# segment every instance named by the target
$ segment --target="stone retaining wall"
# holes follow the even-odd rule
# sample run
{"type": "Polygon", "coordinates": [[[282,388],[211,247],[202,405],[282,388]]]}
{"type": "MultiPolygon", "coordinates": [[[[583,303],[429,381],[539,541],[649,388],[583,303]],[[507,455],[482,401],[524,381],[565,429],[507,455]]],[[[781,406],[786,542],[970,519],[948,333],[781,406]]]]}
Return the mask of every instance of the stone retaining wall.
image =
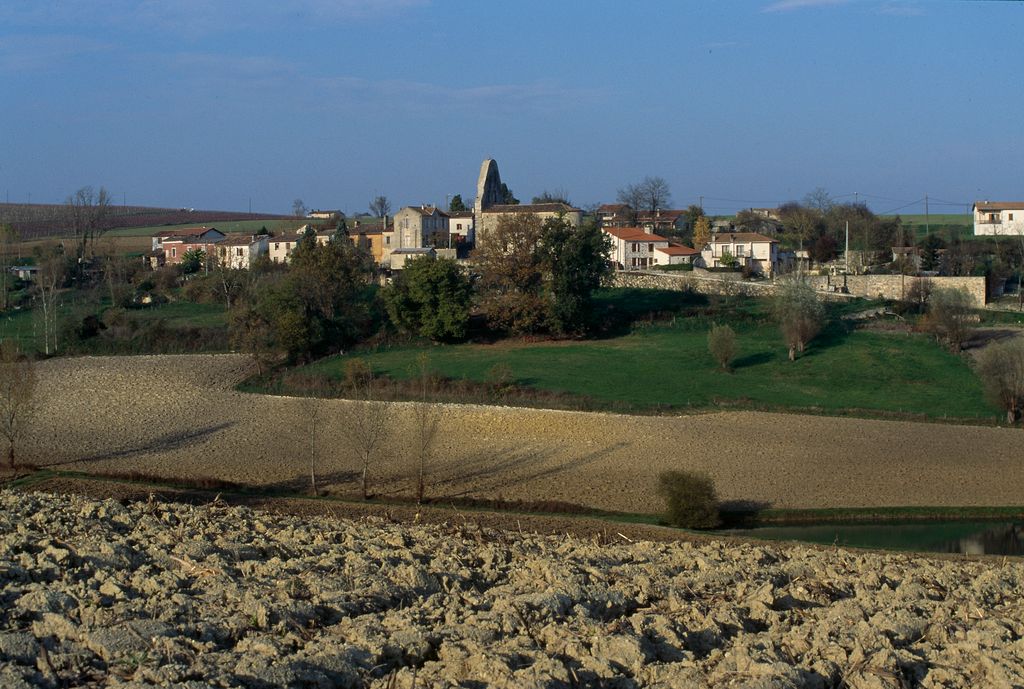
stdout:
{"type": "MultiPolygon", "coordinates": [[[[833,298],[853,297],[901,299],[919,279],[928,281],[933,288],[950,288],[963,289],[971,295],[978,307],[986,305],[986,286],[984,277],[940,277],[920,278],[896,275],[867,275],[827,276],[806,276],[806,280],[817,290],[833,298]],[[846,291],[841,290],[845,285],[846,291]]],[[[776,292],[776,283],[771,281],[759,281],[751,282],[719,277],[707,272],[670,272],[662,273],[631,271],[620,271],[614,275],[613,286],[620,287],[690,291],[702,294],[770,296],[776,292]]]]}

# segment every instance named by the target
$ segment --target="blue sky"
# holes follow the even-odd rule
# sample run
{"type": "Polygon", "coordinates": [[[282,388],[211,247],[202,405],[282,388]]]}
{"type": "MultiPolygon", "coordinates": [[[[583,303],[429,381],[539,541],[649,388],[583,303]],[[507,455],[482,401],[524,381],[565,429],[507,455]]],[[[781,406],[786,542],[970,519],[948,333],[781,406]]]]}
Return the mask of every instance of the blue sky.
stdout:
{"type": "MultiPolygon", "coordinates": [[[[1024,198],[1024,4],[1015,2],[916,2],[892,0],[765,0],[754,2],[559,1],[321,0],[224,2],[212,0],[4,0],[0,5],[0,193],[12,201],[59,202],[81,185],[102,185],[131,204],[246,210],[287,213],[296,197],[312,207],[364,210],[374,194],[385,193],[397,206],[472,196],[481,159],[496,157],[504,180],[523,201],[545,189],[563,188],[580,205],[614,200],[618,187],[657,174],[669,181],[677,207],[703,198],[711,213],[798,199],[818,185],[844,200],[857,191],[880,213],[925,196],[948,202],[1024,198]]],[[[962,211],[935,201],[932,212],[962,211]]]]}

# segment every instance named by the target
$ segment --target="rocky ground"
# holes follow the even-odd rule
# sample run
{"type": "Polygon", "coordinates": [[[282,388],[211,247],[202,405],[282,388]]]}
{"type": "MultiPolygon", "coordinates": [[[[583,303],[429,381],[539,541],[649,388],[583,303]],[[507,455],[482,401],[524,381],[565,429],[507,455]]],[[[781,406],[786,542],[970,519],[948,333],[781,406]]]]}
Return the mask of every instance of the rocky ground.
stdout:
{"type": "MultiPolygon", "coordinates": [[[[1024,492],[1024,472],[1019,471],[1021,430],[1017,429],[746,412],[713,413],[673,417],[631,416],[464,405],[438,405],[440,427],[427,472],[429,496],[566,502],[610,510],[657,513],[662,507],[656,492],[658,473],[668,469],[697,469],[711,473],[721,498],[786,508],[975,505],[1018,505],[1024,492]]],[[[41,410],[21,457],[44,467],[121,474],[136,472],[170,478],[208,477],[253,485],[305,490],[310,472],[308,418],[316,410],[315,465],[321,487],[342,494],[358,493],[359,458],[348,429],[358,404],[342,400],[307,401],[235,392],[233,386],[253,371],[249,359],[236,355],[89,357],[50,360],[39,365],[41,410]]],[[[412,439],[416,433],[413,405],[398,404],[378,409],[389,430],[371,469],[371,491],[383,496],[410,496],[416,468],[412,439]]]]}
{"type": "Polygon", "coordinates": [[[792,546],[675,542],[616,543],[495,531],[464,520],[445,525],[405,526],[379,520],[312,520],[219,505],[191,506],[153,501],[123,504],[71,496],[0,491],[0,685],[8,689],[75,686],[280,687],[1008,687],[1024,685],[1024,564],[1015,559],[940,559],[792,546]]]}

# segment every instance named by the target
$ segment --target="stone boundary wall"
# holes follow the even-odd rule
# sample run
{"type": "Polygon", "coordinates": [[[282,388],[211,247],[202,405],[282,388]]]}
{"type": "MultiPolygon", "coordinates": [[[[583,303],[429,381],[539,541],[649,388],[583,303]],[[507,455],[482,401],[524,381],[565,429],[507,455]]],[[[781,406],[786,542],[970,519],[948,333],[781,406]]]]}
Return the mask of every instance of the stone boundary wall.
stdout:
{"type": "Polygon", "coordinates": [[[934,288],[946,288],[963,289],[971,295],[977,307],[982,307],[987,303],[986,292],[986,281],[984,277],[930,277],[924,278],[896,275],[849,275],[827,276],[808,276],[808,280],[817,290],[830,291],[845,286],[850,295],[869,298],[901,299],[912,287],[919,280],[927,281],[934,288]]]}
{"type": "Polygon", "coordinates": [[[687,272],[672,272],[660,273],[633,271],[619,271],[614,274],[612,285],[616,287],[690,291],[701,294],[769,296],[775,293],[776,285],[770,282],[748,282],[732,279],[702,276],[687,272]]]}
{"type": "MultiPolygon", "coordinates": [[[[935,288],[955,288],[967,290],[979,308],[986,304],[986,286],[984,277],[937,277],[923,278],[895,275],[841,275],[837,276],[806,276],[806,280],[826,298],[839,299],[854,297],[900,299],[917,280],[927,280],[935,288]],[[847,292],[840,290],[845,285],[847,292]]],[[[747,282],[692,272],[671,272],[619,271],[614,274],[612,285],[617,287],[690,291],[701,294],[761,296],[770,296],[776,293],[777,285],[774,281],[747,282]]]]}

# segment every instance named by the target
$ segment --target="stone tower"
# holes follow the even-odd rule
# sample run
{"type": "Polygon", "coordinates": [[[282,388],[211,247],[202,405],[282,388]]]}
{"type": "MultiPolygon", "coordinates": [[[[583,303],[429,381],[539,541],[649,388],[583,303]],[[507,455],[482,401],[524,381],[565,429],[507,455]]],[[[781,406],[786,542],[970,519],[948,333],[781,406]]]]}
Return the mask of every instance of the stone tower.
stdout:
{"type": "Polygon", "coordinates": [[[474,221],[476,226],[480,227],[481,215],[484,210],[494,205],[501,204],[503,200],[501,189],[501,180],[496,161],[492,159],[485,159],[482,164],[477,184],[476,196],[474,204],[474,221]]]}

